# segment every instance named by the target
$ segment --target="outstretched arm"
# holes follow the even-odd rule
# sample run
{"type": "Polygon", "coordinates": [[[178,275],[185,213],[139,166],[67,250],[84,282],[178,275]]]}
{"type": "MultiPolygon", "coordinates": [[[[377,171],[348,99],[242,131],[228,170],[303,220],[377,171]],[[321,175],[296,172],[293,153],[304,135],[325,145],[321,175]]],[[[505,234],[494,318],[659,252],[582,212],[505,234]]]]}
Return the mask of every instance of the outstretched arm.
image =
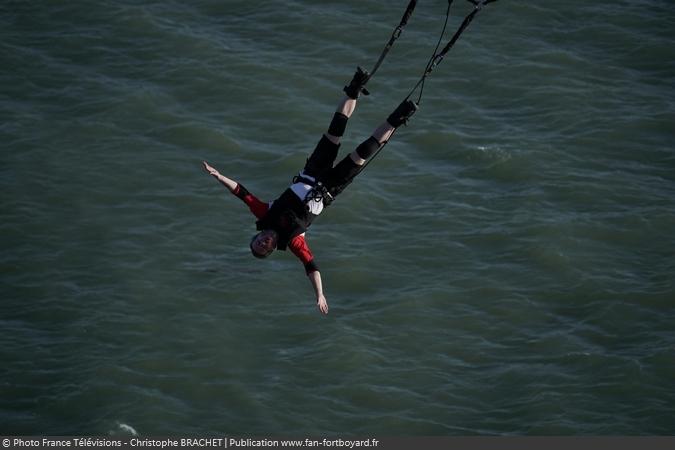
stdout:
{"type": "Polygon", "coordinates": [[[220,174],[216,169],[211,166],[205,161],[202,162],[206,171],[215,178],[222,184],[227,187],[230,192],[234,194],[237,188],[238,183],[220,174]]]}
{"type": "Polygon", "coordinates": [[[245,187],[231,179],[222,175],[205,161],[203,163],[205,170],[227,188],[234,195],[241,199],[249,208],[252,213],[259,219],[263,217],[267,212],[269,205],[259,199],[248,191],[245,187]]]}
{"type": "Polygon", "coordinates": [[[327,301],[323,293],[321,276],[319,271],[313,271],[308,276],[313,287],[314,288],[317,300],[317,305],[319,309],[324,315],[328,315],[328,306],[327,301]]]}
{"type": "Polygon", "coordinates": [[[313,255],[305,239],[304,233],[292,239],[288,247],[292,253],[296,255],[303,264],[307,275],[311,283],[315,293],[319,310],[324,314],[328,314],[328,306],[327,301],[323,293],[321,276],[313,255]]]}

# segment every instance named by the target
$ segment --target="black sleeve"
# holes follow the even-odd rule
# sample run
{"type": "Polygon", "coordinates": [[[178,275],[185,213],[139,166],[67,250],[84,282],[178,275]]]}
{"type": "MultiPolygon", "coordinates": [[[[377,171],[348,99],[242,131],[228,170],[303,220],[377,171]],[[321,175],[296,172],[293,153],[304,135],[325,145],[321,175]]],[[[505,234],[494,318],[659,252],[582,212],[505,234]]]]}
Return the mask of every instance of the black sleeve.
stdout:
{"type": "Polygon", "coordinates": [[[307,276],[308,275],[313,272],[318,271],[319,271],[318,266],[315,262],[315,261],[313,258],[312,260],[305,264],[304,265],[307,276]]]}
{"type": "Polygon", "coordinates": [[[250,193],[242,184],[238,183],[237,188],[235,195],[242,200],[245,200],[246,195],[250,195],[250,193]]]}

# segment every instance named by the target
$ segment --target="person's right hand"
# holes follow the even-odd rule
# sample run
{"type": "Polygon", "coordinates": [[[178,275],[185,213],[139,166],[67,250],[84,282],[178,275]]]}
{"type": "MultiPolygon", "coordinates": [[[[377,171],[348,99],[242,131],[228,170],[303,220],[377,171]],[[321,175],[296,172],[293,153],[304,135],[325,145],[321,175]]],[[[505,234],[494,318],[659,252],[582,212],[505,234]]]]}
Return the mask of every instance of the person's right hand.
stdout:
{"type": "Polygon", "coordinates": [[[203,161],[203,164],[206,171],[211,175],[215,177],[216,177],[220,174],[219,173],[216,169],[211,166],[205,161],[203,161]]]}

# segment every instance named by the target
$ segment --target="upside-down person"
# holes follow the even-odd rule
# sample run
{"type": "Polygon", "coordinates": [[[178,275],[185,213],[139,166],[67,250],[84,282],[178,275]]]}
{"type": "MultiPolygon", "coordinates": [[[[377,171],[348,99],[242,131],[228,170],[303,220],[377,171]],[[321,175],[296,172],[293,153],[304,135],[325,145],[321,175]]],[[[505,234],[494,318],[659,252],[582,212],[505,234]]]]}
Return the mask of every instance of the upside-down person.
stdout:
{"type": "Polygon", "coordinates": [[[259,231],[250,242],[251,253],[257,258],[267,258],[275,249],[284,250],[288,249],[299,258],[314,289],[319,310],[324,314],[328,314],[328,305],[323,290],[321,276],[315,259],[306,241],[305,233],[315,219],[330,202],[350,184],[369,158],[388,140],[396,128],[407,122],[417,109],[417,104],[409,100],[403,101],[373,133],[352,152],[334,165],[347,122],[354,110],[360,93],[368,94],[364,87],[370,75],[359,67],[349,85],[344,88],[346,95],[340,102],[328,128],[307,160],[305,166],[279,198],[268,204],[260,200],[239,183],[222,175],[207,163],[203,162],[206,171],[224,185],[236,196],[243,200],[257,219],[256,226],[259,231]]]}

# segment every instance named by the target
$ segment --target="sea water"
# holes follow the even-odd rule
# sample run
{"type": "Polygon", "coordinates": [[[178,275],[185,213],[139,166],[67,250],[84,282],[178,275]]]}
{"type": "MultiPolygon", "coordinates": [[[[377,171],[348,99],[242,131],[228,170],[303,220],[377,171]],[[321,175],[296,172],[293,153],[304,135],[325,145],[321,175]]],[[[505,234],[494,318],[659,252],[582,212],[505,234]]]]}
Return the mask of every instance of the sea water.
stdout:
{"type": "MultiPolygon", "coordinates": [[[[251,258],[247,243],[255,231],[254,218],[243,204],[201,169],[204,159],[266,202],[283,192],[323,133],[357,65],[371,69],[408,3],[404,1],[72,1],[64,2],[4,1],[0,7],[0,242],[0,433],[19,435],[129,434],[332,435],[630,435],[675,434],[675,3],[666,0],[533,2],[501,1],[487,5],[427,81],[419,110],[370,166],[313,224],[306,237],[321,271],[331,314],[321,317],[301,263],[287,251],[262,261],[251,258]]],[[[420,1],[410,22],[359,101],[342,144],[342,156],[370,135],[418,81],[444,23],[446,2],[420,1]]],[[[472,5],[455,2],[443,46],[472,5]]]]}

